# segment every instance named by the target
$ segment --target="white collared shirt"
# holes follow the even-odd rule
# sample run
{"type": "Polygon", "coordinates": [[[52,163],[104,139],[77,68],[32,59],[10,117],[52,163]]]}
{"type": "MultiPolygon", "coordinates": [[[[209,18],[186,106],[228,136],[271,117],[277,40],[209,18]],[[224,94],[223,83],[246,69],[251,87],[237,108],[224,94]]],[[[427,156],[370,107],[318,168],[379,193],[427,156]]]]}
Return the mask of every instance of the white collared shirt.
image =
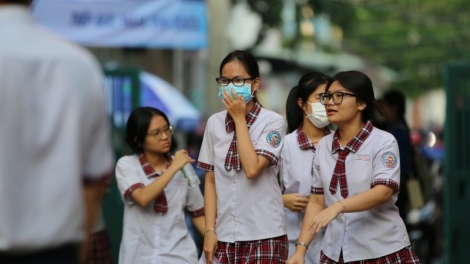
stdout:
{"type": "MultiPolygon", "coordinates": [[[[248,241],[278,237],[286,234],[286,230],[282,196],[277,176],[280,166],[276,163],[266,168],[254,179],[248,179],[243,169],[226,171],[224,165],[228,150],[235,132],[226,132],[225,127],[226,110],[211,116],[207,123],[198,161],[213,166],[214,170],[217,199],[216,231],[218,240],[223,242],[248,241]]],[[[249,133],[255,150],[268,152],[277,160],[281,153],[285,131],[285,120],[277,113],[262,108],[255,122],[250,126],[249,133]],[[276,147],[269,143],[270,137],[273,133],[279,136],[276,147]]]]}
{"type": "MultiPolygon", "coordinates": [[[[125,203],[124,214],[123,234],[120,248],[119,263],[124,264],[144,263],[155,264],[178,263],[197,263],[197,253],[196,246],[189,233],[185,220],[184,209],[187,209],[190,213],[196,213],[204,210],[204,202],[199,186],[189,187],[186,179],[181,171],[177,172],[164,190],[169,210],[165,213],[155,213],[153,201],[145,207],[137,205],[130,194],[137,184],[148,185],[155,181],[155,177],[147,178],[141,166],[138,155],[123,156],[116,165],[116,177],[119,190],[125,203]]],[[[191,165],[187,165],[186,169],[192,169],[191,165]]]]}
{"type": "Polygon", "coordinates": [[[104,89],[101,68],[90,53],[76,45],[69,43],[50,33],[43,30],[36,25],[28,9],[19,5],[1,5],[0,10],[0,251],[15,253],[32,252],[70,243],[79,243],[83,238],[84,211],[82,190],[84,180],[97,180],[113,168],[113,158],[109,135],[108,118],[105,111],[104,89]]]}
{"type": "MultiPolygon", "coordinates": [[[[304,195],[309,195],[312,184],[312,174],[311,176],[312,163],[315,153],[312,149],[303,150],[299,147],[298,134],[298,129],[290,134],[286,135],[281,156],[281,166],[280,173],[283,180],[284,190],[284,194],[297,193],[304,195]]],[[[286,208],[284,208],[286,219],[287,230],[289,245],[289,258],[295,251],[295,244],[298,240],[302,226],[303,220],[305,215],[305,211],[300,213],[293,212],[286,208]]],[[[305,256],[305,262],[311,264],[317,264],[320,260],[320,255],[323,232],[320,232],[315,235],[314,239],[310,244],[305,256]]]]}
{"type": "MultiPolygon", "coordinates": [[[[398,196],[398,187],[400,183],[399,151],[395,138],[390,134],[374,127],[370,135],[355,153],[351,152],[347,157],[345,163],[347,183],[350,197],[371,189],[374,185],[381,184],[395,188],[395,192],[387,202],[367,211],[343,214],[330,222],[323,240],[322,249],[326,256],[333,260],[338,261],[341,251],[345,262],[377,258],[399,251],[410,244],[407,232],[403,221],[399,215],[398,210],[395,204],[398,196]]],[[[324,192],[326,207],[342,199],[339,185],[335,194],[331,194],[329,187],[339,152],[332,153],[333,134],[326,136],[318,143],[313,170],[313,188],[322,188],[324,192]]]]}

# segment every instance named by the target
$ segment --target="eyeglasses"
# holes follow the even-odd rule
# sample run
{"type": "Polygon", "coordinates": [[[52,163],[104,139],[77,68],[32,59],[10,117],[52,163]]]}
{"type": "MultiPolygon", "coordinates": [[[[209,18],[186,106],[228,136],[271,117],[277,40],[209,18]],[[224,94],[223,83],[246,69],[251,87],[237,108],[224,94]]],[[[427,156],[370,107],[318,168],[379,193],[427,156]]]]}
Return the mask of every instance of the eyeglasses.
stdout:
{"type": "Polygon", "coordinates": [[[168,136],[172,135],[174,131],[174,130],[173,126],[168,126],[160,130],[155,130],[150,133],[146,134],[153,136],[156,140],[161,139],[163,138],[163,134],[166,134],[168,136]]]}
{"type": "Polygon", "coordinates": [[[230,79],[223,77],[218,77],[220,78],[216,78],[216,81],[219,86],[226,86],[231,82],[232,82],[234,86],[238,86],[239,87],[244,85],[246,81],[247,80],[251,80],[254,78],[246,78],[236,77],[232,79],[230,79]]]}
{"type": "Polygon", "coordinates": [[[332,93],[322,93],[319,95],[321,104],[326,105],[330,99],[332,99],[334,104],[337,105],[341,104],[345,95],[350,96],[356,96],[356,95],[352,93],[339,92],[336,92],[332,93]]]}

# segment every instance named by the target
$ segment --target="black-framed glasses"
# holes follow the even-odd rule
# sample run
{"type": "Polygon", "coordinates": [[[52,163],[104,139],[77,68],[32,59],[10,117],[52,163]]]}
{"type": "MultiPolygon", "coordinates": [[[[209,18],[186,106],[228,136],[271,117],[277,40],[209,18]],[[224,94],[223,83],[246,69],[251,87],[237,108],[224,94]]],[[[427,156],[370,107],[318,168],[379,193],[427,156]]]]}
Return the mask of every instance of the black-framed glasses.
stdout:
{"type": "Polygon", "coordinates": [[[147,134],[148,135],[153,136],[156,140],[161,139],[162,139],[164,133],[165,134],[168,136],[171,136],[174,132],[174,127],[172,126],[168,126],[160,130],[155,130],[147,134]]]}
{"type": "Polygon", "coordinates": [[[350,96],[356,96],[356,95],[352,93],[339,92],[336,92],[332,93],[322,93],[319,95],[321,104],[326,105],[330,99],[332,99],[334,104],[337,105],[341,104],[345,95],[350,96]]]}
{"type": "Polygon", "coordinates": [[[238,86],[239,87],[244,85],[247,79],[248,80],[253,80],[253,78],[246,78],[236,77],[232,79],[230,79],[223,77],[218,77],[220,78],[216,78],[216,81],[219,86],[225,86],[229,85],[230,82],[232,82],[234,86],[238,86]]]}

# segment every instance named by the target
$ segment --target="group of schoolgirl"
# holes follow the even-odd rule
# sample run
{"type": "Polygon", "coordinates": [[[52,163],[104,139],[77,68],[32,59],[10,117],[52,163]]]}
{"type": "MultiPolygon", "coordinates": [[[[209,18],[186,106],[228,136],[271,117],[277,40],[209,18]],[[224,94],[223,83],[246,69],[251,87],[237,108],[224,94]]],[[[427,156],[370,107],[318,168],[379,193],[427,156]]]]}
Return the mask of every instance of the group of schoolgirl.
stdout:
{"type": "Polygon", "coordinates": [[[411,248],[405,226],[395,205],[399,193],[400,179],[399,152],[397,143],[392,135],[372,126],[370,120],[377,105],[370,79],[363,73],[356,71],[341,72],[332,77],[316,72],[305,74],[289,94],[286,105],[287,127],[283,117],[262,107],[256,96],[260,83],[258,65],[254,57],[246,51],[234,51],[226,56],[220,66],[220,77],[216,79],[219,89],[219,96],[226,110],[213,115],[208,119],[196,167],[205,171],[204,199],[198,187],[199,182],[190,176],[195,173],[189,163],[195,162],[184,149],[177,151],[174,156],[169,154],[173,129],[164,113],[152,107],[142,107],[133,111],[128,119],[126,141],[136,154],[120,158],[116,167],[118,187],[125,202],[124,224],[119,263],[197,263],[196,248],[188,233],[184,218],[184,209],[189,212],[196,227],[204,236],[203,256],[207,263],[290,263],[420,263],[411,248]],[[337,131],[329,130],[328,123],[334,124],[337,131]]]}

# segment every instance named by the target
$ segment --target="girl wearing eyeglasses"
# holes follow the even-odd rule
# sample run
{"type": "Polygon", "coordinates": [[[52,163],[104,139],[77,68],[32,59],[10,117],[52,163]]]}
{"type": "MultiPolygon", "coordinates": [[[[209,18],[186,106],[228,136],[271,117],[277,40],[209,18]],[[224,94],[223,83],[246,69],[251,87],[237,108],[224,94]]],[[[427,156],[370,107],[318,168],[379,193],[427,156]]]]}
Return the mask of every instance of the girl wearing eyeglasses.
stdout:
{"type": "MultiPolygon", "coordinates": [[[[312,161],[315,155],[316,147],[319,141],[326,135],[331,134],[330,130],[327,126],[329,123],[325,108],[320,102],[320,94],[324,93],[327,83],[332,79],[328,76],[318,72],[314,72],[304,75],[300,80],[298,86],[292,88],[287,99],[286,106],[286,112],[288,129],[281,155],[281,167],[280,174],[283,180],[283,199],[284,203],[289,244],[289,256],[293,255],[299,235],[306,209],[309,199],[312,182],[311,169],[312,171],[312,161]]],[[[310,244],[305,256],[307,263],[318,264],[320,259],[320,251],[323,234],[321,231],[310,244]]]]}
{"type": "Polygon", "coordinates": [[[177,151],[173,157],[170,153],[173,129],[164,113],[154,107],[139,107],[131,113],[127,122],[127,136],[125,140],[134,153],[134,155],[125,156],[119,159],[116,166],[116,176],[118,187],[125,205],[124,212],[123,234],[120,248],[119,263],[125,264],[144,263],[188,263],[192,264],[197,262],[197,252],[195,243],[189,234],[184,215],[184,208],[188,211],[196,227],[201,233],[205,230],[204,225],[204,203],[201,191],[198,187],[199,182],[190,163],[194,162],[185,149],[177,151]]]}
{"type": "Polygon", "coordinates": [[[307,246],[322,229],[327,228],[323,239],[320,263],[419,263],[417,256],[412,250],[406,229],[395,204],[398,196],[400,183],[400,168],[398,146],[396,140],[391,134],[373,127],[369,121],[378,105],[375,99],[371,80],[364,74],[357,71],[338,72],[327,86],[326,93],[320,95],[321,102],[325,105],[329,121],[337,126],[336,132],[325,137],[318,143],[317,150],[313,163],[313,175],[312,194],[308,205],[296,251],[286,263],[291,264],[303,263],[307,246]]]}
{"type": "Polygon", "coordinates": [[[258,65],[255,59],[250,53],[243,51],[234,51],[223,60],[220,67],[220,77],[216,79],[219,87],[219,95],[226,110],[213,115],[208,119],[198,161],[197,166],[205,171],[205,192],[206,228],[204,235],[204,250],[207,263],[213,263],[215,257],[220,263],[285,263],[288,249],[282,196],[277,176],[279,169],[278,162],[284,139],[285,123],[283,116],[262,108],[255,95],[260,83],[258,65]]]}

